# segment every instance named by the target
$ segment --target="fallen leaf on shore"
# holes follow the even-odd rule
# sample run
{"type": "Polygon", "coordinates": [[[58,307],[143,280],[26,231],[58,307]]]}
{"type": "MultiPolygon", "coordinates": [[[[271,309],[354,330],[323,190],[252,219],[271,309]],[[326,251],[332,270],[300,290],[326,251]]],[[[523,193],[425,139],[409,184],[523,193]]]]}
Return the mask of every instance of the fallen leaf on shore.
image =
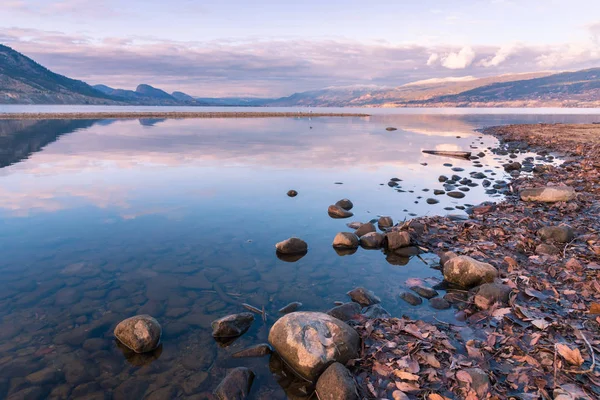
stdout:
{"type": "Polygon", "coordinates": [[[419,380],[419,376],[418,375],[407,372],[401,371],[396,371],[398,370],[394,371],[394,375],[399,378],[405,380],[413,381],[417,381],[419,380]]]}
{"type": "Polygon", "coordinates": [[[472,383],[472,378],[470,374],[463,370],[461,370],[456,373],[456,379],[462,382],[470,384],[472,383]]]}
{"type": "Polygon", "coordinates": [[[600,303],[592,303],[590,307],[590,314],[600,314],[600,303]]]}
{"type": "Polygon", "coordinates": [[[542,330],[546,329],[549,325],[549,323],[543,319],[537,319],[531,321],[532,325],[533,325],[539,329],[542,330]]]}
{"type": "Polygon", "coordinates": [[[584,361],[578,348],[572,349],[567,346],[568,345],[562,344],[556,344],[556,348],[558,352],[565,360],[571,364],[578,366],[582,365],[584,361]]]}

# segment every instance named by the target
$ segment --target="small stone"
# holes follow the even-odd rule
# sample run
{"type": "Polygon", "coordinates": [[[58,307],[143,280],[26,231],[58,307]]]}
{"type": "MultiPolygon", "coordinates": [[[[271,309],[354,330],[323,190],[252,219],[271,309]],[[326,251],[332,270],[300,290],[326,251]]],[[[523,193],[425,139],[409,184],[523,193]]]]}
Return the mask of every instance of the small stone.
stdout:
{"type": "Polygon", "coordinates": [[[445,194],[445,191],[444,190],[436,189],[435,189],[433,193],[435,194],[433,195],[441,195],[445,194]]]}
{"type": "Polygon", "coordinates": [[[419,285],[415,285],[415,286],[410,287],[411,290],[417,293],[421,296],[427,299],[430,299],[439,295],[439,293],[435,290],[431,288],[424,286],[419,285]]]}
{"type": "Polygon", "coordinates": [[[393,220],[391,217],[387,216],[383,216],[378,219],[378,226],[380,230],[384,231],[388,228],[392,227],[393,225],[393,220]]]}
{"type": "Polygon", "coordinates": [[[363,224],[360,222],[354,221],[356,222],[350,222],[345,225],[350,228],[355,230],[360,228],[363,224]]]}
{"type": "Polygon", "coordinates": [[[572,187],[564,186],[547,186],[545,187],[540,187],[528,189],[524,189],[520,192],[520,196],[523,201],[555,202],[564,201],[569,201],[574,199],[576,195],[575,191],[572,187]]]}
{"type": "Polygon", "coordinates": [[[466,197],[465,196],[465,194],[461,192],[453,191],[446,193],[449,197],[450,197],[458,199],[466,197]]]}
{"type": "Polygon", "coordinates": [[[465,170],[464,169],[460,167],[453,167],[452,170],[453,171],[457,172],[461,172],[465,170]]]}
{"type": "Polygon", "coordinates": [[[244,313],[234,314],[223,317],[212,322],[211,326],[213,330],[212,336],[216,338],[228,338],[240,336],[248,330],[254,321],[254,314],[245,311],[244,313]]]}
{"type": "Polygon", "coordinates": [[[303,304],[300,302],[292,302],[277,311],[281,314],[285,314],[297,311],[303,304]]]}
{"type": "Polygon", "coordinates": [[[306,253],[308,249],[307,243],[302,240],[298,238],[293,237],[276,244],[276,251],[282,254],[299,254],[306,253]]]}
{"type": "Polygon", "coordinates": [[[358,400],[360,399],[354,378],[348,369],[340,363],[336,362],[328,367],[319,378],[317,382],[316,389],[318,399],[325,400],[358,400]]]}
{"type": "Polygon", "coordinates": [[[522,165],[518,162],[514,162],[506,164],[503,167],[506,172],[517,171],[521,169],[522,165]]]}
{"type": "Polygon", "coordinates": [[[538,236],[543,240],[551,240],[560,243],[568,243],[572,241],[575,236],[574,232],[572,228],[566,225],[561,225],[557,226],[550,226],[542,228],[538,231],[538,236]]]}
{"type": "Polygon", "coordinates": [[[449,309],[450,307],[450,303],[446,300],[443,298],[438,298],[440,297],[436,298],[429,299],[429,303],[431,307],[435,309],[442,310],[449,309]]]}
{"type": "Polygon", "coordinates": [[[355,232],[354,232],[356,236],[360,238],[361,237],[368,233],[375,232],[376,232],[376,228],[374,224],[370,222],[362,224],[361,225],[355,232]]]}
{"type": "Polygon", "coordinates": [[[332,244],[334,248],[353,249],[359,247],[359,239],[354,233],[346,232],[339,232],[335,237],[332,244]]]}
{"type": "Polygon", "coordinates": [[[388,127],[387,126],[386,131],[395,131],[398,129],[394,127],[388,127]]]}
{"type": "Polygon", "coordinates": [[[348,218],[353,216],[352,212],[348,211],[337,205],[330,205],[328,209],[328,213],[331,218],[341,219],[342,218],[348,218]]]}
{"type": "Polygon", "coordinates": [[[560,254],[560,250],[556,247],[550,244],[543,243],[539,245],[535,248],[535,253],[539,255],[556,255],[560,254]]]}
{"type": "Polygon", "coordinates": [[[243,400],[247,398],[251,387],[255,377],[255,374],[249,369],[245,367],[237,367],[230,371],[220,384],[217,387],[214,392],[219,400],[243,400]]]}
{"type": "Polygon", "coordinates": [[[375,232],[370,232],[360,237],[360,246],[366,249],[378,249],[382,247],[384,238],[382,234],[375,232]]]}
{"type": "Polygon", "coordinates": [[[272,350],[271,346],[267,343],[262,343],[243,350],[237,352],[232,354],[233,359],[234,358],[260,357],[262,357],[271,354],[272,350]]]}
{"type": "Polygon", "coordinates": [[[439,203],[439,200],[432,198],[428,198],[426,201],[427,203],[431,205],[439,203]]]}
{"type": "Polygon", "coordinates": [[[399,297],[411,305],[416,306],[422,304],[422,300],[421,297],[417,296],[412,293],[405,291],[401,293],[400,293],[399,297]]]}
{"type": "Polygon", "coordinates": [[[48,367],[28,375],[26,378],[27,382],[33,385],[43,385],[47,383],[54,383],[62,375],[56,368],[48,367]]]}
{"type": "Polygon", "coordinates": [[[355,302],[348,302],[335,307],[326,312],[327,314],[344,322],[346,322],[352,319],[361,312],[361,308],[359,304],[355,302]]]}
{"type": "Polygon", "coordinates": [[[115,337],[124,345],[136,353],[144,353],[154,350],[159,346],[162,333],[162,328],[156,319],[148,315],[139,315],[121,321],[116,327],[114,331],[115,337]]]}
{"type": "Polygon", "coordinates": [[[335,203],[335,205],[343,209],[348,211],[352,209],[353,207],[353,203],[348,199],[342,199],[335,203]]]}
{"type": "Polygon", "coordinates": [[[449,178],[443,175],[441,175],[438,177],[438,181],[441,182],[446,182],[448,179],[449,178]]]}
{"type": "Polygon", "coordinates": [[[351,300],[359,304],[364,307],[370,306],[371,305],[380,303],[381,299],[374,294],[373,292],[362,287],[358,287],[347,293],[351,300]]]}
{"type": "Polygon", "coordinates": [[[287,193],[288,196],[291,197],[296,197],[298,194],[299,193],[295,190],[289,190],[287,193]]]}

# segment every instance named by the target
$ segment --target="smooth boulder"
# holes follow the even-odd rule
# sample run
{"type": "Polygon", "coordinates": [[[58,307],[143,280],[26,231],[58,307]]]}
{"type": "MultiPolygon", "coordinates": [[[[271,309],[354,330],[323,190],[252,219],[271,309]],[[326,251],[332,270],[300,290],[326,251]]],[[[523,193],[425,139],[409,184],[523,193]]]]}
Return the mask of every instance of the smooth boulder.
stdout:
{"type": "Polygon", "coordinates": [[[276,249],[278,253],[285,254],[297,254],[306,253],[308,249],[307,243],[302,240],[298,238],[293,237],[276,244],[276,249]]]}
{"type": "Polygon", "coordinates": [[[353,249],[359,247],[359,240],[357,236],[353,233],[349,232],[339,232],[335,237],[332,244],[334,248],[353,249]]]}
{"type": "Polygon", "coordinates": [[[217,387],[214,392],[214,395],[220,400],[242,400],[247,398],[251,387],[255,377],[255,374],[249,369],[245,367],[237,367],[230,371],[217,387]]]}
{"type": "Polygon", "coordinates": [[[352,301],[357,303],[364,307],[370,306],[371,305],[380,303],[382,300],[371,291],[362,287],[358,287],[346,293],[351,299],[352,301]]]}
{"type": "Polygon", "coordinates": [[[348,369],[343,365],[337,362],[335,362],[328,367],[319,378],[317,382],[316,389],[319,400],[358,400],[360,399],[354,378],[348,369]]]}
{"type": "Polygon", "coordinates": [[[569,201],[574,199],[576,195],[575,191],[572,187],[566,186],[548,186],[544,187],[541,187],[525,189],[521,190],[520,194],[521,200],[526,201],[551,202],[569,201]]]}
{"type": "Polygon", "coordinates": [[[162,328],[156,319],[148,315],[138,315],[121,321],[116,327],[114,333],[115,337],[124,345],[136,353],[146,353],[154,350],[159,346],[162,333],[162,328]]]}
{"type": "Polygon", "coordinates": [[[358,357],[360,344],[360,337],[354,329],[338,319],[324,313],[314,312],[295,312],[284,316],[275,322],[269,333],[269,342],[282,359],[300,376],[310,381],[314,382],[325,369],[333,362],[339,362],[343,364],[354,358],[358,357]]]}
{"type": "Polygon", "coordinates": [[[254,314],[245,311],[244,313],[234,314],[223,317],[212,322],[211,326],[213,330],[212,336],[216,338],[228,338],[237,337],[248,331],[254,320],[254,314]]]}
{"type": "Polygon", "coordinates": [[[371,232],[360,237],[360,246],[367,249],[378,249],[382,247],[384,238],[382,234],[375,232],[371,232]]]}
{"type": "Polygon", "coordinates": [[[497,269],[490,264],[478,261],[468,256],[456,256],[446,261],[443,266],[443,272],[444,278],[447,282],[466,288],[474,287],[486,283],[492,283],[498,275],[497,269]]]}
{"type": "Polygon", "coordinates": [[[566,225],[561,225],[557,226],[549,226],[541,228],[538,232],[538,236],[543,240],[551,240],[560,243],[568,243],[572,241],[575,236],[574,232],[572,228],[566,225]]]}
{"type": "Polygon", "coordinates": [[[348,211],[337,205],[330,205],[328,208],[328,213],[330,217],[338,219],[344,218],[348,218],[353,216],[352,212],[348,211]]]}
{"type": "Polygon", "coordinates": [[[351,210],[353,207],[353,203],[348,199],[342,199],[335,203],[335,205],[347,211],[351,210]]]}

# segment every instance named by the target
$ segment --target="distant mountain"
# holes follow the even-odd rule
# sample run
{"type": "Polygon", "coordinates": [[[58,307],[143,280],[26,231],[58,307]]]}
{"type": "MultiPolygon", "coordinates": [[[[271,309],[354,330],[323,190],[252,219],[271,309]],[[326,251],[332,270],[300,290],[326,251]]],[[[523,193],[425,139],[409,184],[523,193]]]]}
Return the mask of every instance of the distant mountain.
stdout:
{"type": "Polygon", "coordinates": [[[195,102],[196,100],[195,98],[185,93],[179,91],[175,91],[170,95],[174,98],[179,101],[191,102],[195,102]]]}
{"type": "Polygon", "coordinates": [[[0,104],[119,104],[119,102],[108,95],[95,89],[84,82],[71,79],[53,72],[38,64],[34,61],[9,47],[0,45],[0,104]]]}

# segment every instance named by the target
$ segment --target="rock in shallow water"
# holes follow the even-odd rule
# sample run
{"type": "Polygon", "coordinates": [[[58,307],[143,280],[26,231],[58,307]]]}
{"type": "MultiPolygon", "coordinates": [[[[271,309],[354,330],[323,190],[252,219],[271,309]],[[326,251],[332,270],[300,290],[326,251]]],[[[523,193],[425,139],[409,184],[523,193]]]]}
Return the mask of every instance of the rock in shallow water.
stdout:
{"type": "Polygon", "coordinates": [[[373,293],[373,292],[362,287],[358,287],[348,292],[347,294],[351,299],[353,301],[359,304],[364,307],[379,303],[381,302],[381,299],[373,293]]]}
{"type": "Polygon", "coordinates": [[[378,226],[380,230],[384,231],[388,228],[392,227],[393,225],[393,220],[391,217],[387,216],[383,216],[378,219],[378,226]]]}
{"type": "Polygon", "coordinates": [[[483,284],[493,282],[498,275],[498,272],[495,267],[487,263],[481,262],[467,256],[457,256],[446,261],[443,266],[444,279],[449,282],[465,288],[469,288],[483,284]]]}
{"type": "Polygon", "coordinates": [[[272,353],[272,349],[270,345],[266,343],[262,343],[242,350],[232,354],[233,359],[234,358],[260,357],[268,355],[272,353]]]}
{"type": "Polygon", "coordinates": [[[362,224],[355,230],[357,231],[354,232],[356,236],[360,238],[361,237],[368,233],[375,232],[376,232],[376,229],[374,224],[370,222],[362,224]]]}
{"type": "Polygon", "coordinates": [[[569,201],[575,198],[575,191],[572,187],[564,186],[545,186],[547,187],[542,187],[526,189],[521,190],[520,196],[523,201],[555,202],[564,201],[569,201]]]}
{"type": "Polygon", "coordinates": [[[450,303],[446,300],[443,298],[436,297],[429,300],[429,303],[431,307],[435,309],[442,310],[449,309],[450,307],[450,303]]]}
{"type": "Polygon", "coordinates": [[[452,191],[445,193],[450,197],[458,199],[466,197],[464,196],[466,195],[462,192],[458,191],[452,191]]]}
{"type": "Polygon", "coordinates": [[[358,400],[360,399],[354,379],[349,370],[343,365],[337,362],[335,362],[328,367],[319,378],[317,382],[316,389],[319,400],[358,400]]]}
{"type": "Polygon", "coordinates": [[[330,205],[328,209],[328,213],[330,217],[335,218],[348,218],[353,216],[352,212],[348,211],[337,205],[330,205]]]}
{"type": "Polygon", "coordinates": [[[294,197],[298,195],[298,192],[295,190],[289,190],[287,193],[288,196],[290,197],[294,197]]]}
{"type": "Polygon", "coordinates": [[[115,337],[124,345],[128,348],[137,353],[142,353],[149,352],[155,349],[159,346],[162,333],[162,328],[156,319],[148,315],[138,315],[122,321],[117,325],[114,331],[115,337]]]}
{"type": "Polygon", "coordinates": [[[348,302],[335,307],[326,312],[327,314],[344,322],[346,322],[352,319],[361,312],[361,308],[359,304],[355,302],[348,302]]]}
{"type": "Polygon", "coordinates": [[[230,371],[227,375],[214,391],[215,396],[220,400],[242,400],[247,398],[255,376],[251,370],[245,367],[237,367],[230,371]]]}
{"type": "Polygon", "coordinates": [[[370,319],[381,318],[388,318],[392,315],[380,305],[382,304],[375,304],[365,308],[365,309],[362,314],[366,317],[370,319]]]}
{"type": "Polygon", "coordinates": [[[421,297],[417,296],[412,293],[404,291],[405,292],[400,293],[399,297],[411,305],[416,306],[422,304],[422,300],[421,297]]]}
{"type": "Polygon", "coordinates": [[[223,317],[212,322],[211,326],[213,330],[212,336],[216,338],[228,338],[240,336],[248,330],[254,321],[254,314],[245,311],[244,313],[234,314],[223,317]]]}
{"type": "Polygon", "coordinates": [[[387,250],[394,250],[410,246],[411,242],[411,238],[409,233],[405,231],[393,231],[385,234],[384,238],[383,245],[387,250]]]}
{"type": "Polygon", "coordinates": [[[382,234],[375,232],[370,232],[360,237],[360,246],[366,249],[378,249],[382,247],[384,238],[382,234]]]}
{"type": "Polygon", "coordinates": [[[348,211],[352,209],[353,207],[353,203],[348,199],[342,199],[335,203],[335,205],[343,209],[348,211]]]}
{"type": "Polygon", "coordinates": [[[285,254],[299,254],[306,253],[308,249],[307,243],[302,240],[294,237],[283,241],[276,244],[276,249],[278,253],[285,254]]]}
{"type": "Polygon", "coordinates": [[[335,237],[332,244],[336,248],[353,249],[359,247],[359,240],[357,236],[353,233],[349,232],[339,232],[335,237]]]}
{"type": "Polygon", "coordinates": [[[333,362],[339,362],[344,364],[348,361],[358,356],[360,341],[359,336],[354,329],[338,319],[324,313],[312,312],[296,312],[287,315],[276,321],[269,333],[269,342],[277,352],[296,373],[309,381],[314,381],[333,362]]]}
{"type": "Polygon", "coordinates": [[[439,295],[439,293],[434,289],[425,286],[417,285],[415,286],[410,287],[410,289],[426,299],[430,299],[439,295]]]}

